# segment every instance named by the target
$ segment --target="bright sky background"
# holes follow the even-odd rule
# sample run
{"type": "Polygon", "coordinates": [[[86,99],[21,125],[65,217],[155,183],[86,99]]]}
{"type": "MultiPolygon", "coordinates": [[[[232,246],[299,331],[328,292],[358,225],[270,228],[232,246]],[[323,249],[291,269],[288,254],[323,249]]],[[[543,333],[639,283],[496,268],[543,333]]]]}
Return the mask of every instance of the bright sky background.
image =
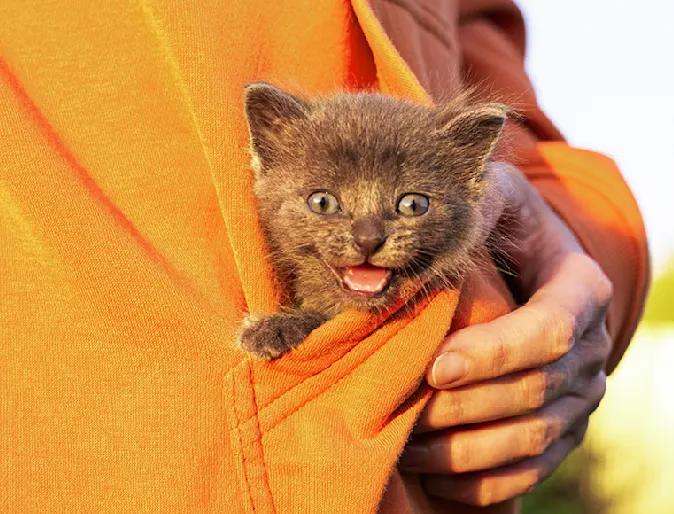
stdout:
{"type": "Polygon", "coordinates": [[[517,0],[524,13],[528,28],[528,68],[543,108],[574,146],[601,151],[615,159],[636,196],[645,219],[656,271],[674,254],[674,73],[674,0],[567,0],[563,2],[536,0],[517,0]]]}

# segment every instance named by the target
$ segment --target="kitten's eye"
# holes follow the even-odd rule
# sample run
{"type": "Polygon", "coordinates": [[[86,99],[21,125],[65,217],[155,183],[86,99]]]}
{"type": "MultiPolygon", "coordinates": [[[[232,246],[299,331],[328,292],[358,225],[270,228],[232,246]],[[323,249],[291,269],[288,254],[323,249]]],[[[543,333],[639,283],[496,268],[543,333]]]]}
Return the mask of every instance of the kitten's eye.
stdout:
{"type": "Polygon", "coordinates": [[[334,195],[326,192],[314,192],[307,199],[307,203],[310,209],[315,213],[325,215],[335,214],[341,210],[338,200],[334,195]]]}
{"type": "Polygon", "coordinates": [[[397,211],[400,215],[411,217],[420,216],[424,214],[428,211],[430,202],[427,196],[415,193],[411,193],[403,196],[399,201],[397,207],[397,211]]]}

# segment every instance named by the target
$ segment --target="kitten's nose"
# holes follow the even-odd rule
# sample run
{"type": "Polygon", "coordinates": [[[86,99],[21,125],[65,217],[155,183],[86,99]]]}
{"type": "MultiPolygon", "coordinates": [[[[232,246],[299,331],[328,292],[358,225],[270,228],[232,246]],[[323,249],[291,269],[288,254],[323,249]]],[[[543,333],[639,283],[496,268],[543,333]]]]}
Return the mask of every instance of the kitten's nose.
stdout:
{"type": "Polygon", "coordinates": [[[356,244],[369,255],[370,255],[377,251],[382,245],[386,239],[381,221],[372,219],[361,219],[354,222],[352,226],[352,234],[356,244]]]}

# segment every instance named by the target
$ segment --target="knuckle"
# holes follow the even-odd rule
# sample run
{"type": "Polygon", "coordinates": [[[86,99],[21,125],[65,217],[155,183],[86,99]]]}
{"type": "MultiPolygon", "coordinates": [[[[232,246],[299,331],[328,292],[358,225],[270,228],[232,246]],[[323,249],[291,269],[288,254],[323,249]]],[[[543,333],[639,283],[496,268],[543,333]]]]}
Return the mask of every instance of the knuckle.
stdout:
{"type": "Polygon", "coordinates": [[[524,398],[524,403],[529,410],[533,410],[542,407],[545,403],[546,399],[549,394],[549,380],[546,372],[541,369],[537,369],[526,375],[522,382],[522,394],[524,398]]]}
{"type": "Polygon", "coordinates": [[[614,289],[612,281],[608,277],[600,268],[598,271],[595,288],[599,305],[603,306],[606,309],[613,299],[614,289]]]}
{"type": "Polygon", "coordinates": [[[448,419],[451,419],[453,423],[458,424],[462,423],[466,416],[466,411],[464,402],[462,399],[464,395],[458,394],[452,394],[455,392],[451,391],[447,393],[447,399],[448,405],[447,405],[449,417],[448,419]]]}
{"type": "Polygon", "coordinates": [[[534,418],[526,425],[526,454],[531,457],[539,456],[545,452],[552,442],[552,431],[550,425],[545,419],[539,418],[534,418]]]}
{"type": "Polygon", "coordinates": [[[495,496],[493,488],[490,485],[489,481],[482,480],[478,482],[474,497],[472,503],[474,506],[481,507],[486,507],[496,502],[497,500],[495,496]]]}
{"type": "Polygon", "coordinates": [[[605,323],[602,323],[597,331],[594,331],[594,335],[592,343],[592,346],[596,354],[596,360],[601,362],[602,366],[605,360],[609,355],[613,346],[611,338],[608,333],[605,323]]]}
{"type": "Polygon", "coordinates": [[[577,357],[580,361],[581,367],[584,372],[593,376],[599,374],[603,369],[613,347],[612,341],[607,331],[605,324],[602,323],[601,326],[587,332],[582,337],[578,342],[579,351],[577,357]]]}
{"type": "Polygon", "coordinates": [[[605,308],[612,300],[614,291],[612,282],[605,273],[597,262],[589,256],[585,254],[583,258],[584,267],[587,268],[587,276],[591,278],[594,292],[598,305],[605,308]]]}
{"type": "Polygon", "coordinates": [[[589,421],[587,420],[575,429],[567,436],[570,440],[573,448],[576,448],[582,444],[584,440],[587,430],[589,421]]]}
{"type": "Polygon", "coordinates": [[[590,398],[591,400],[592,412],[597,409],[599,405],[605,396],[607,384],[605,372],[601,371],[600,374],[595,377],[591,385],[590,398]]]}
{"type": "Polygon", "coordinates": [[[541,469],[536,468],[528,470],[524,473],[522,482],[524,489],[522,492],[529,492],[534,490],[540,483],[544,478],[544,474],[541,469]]]}
{"type": "Polygon", "coordinates": [[[603,369],[599,375],[599,393],[598,395],[601,400],[605,395],[607,390],[607,378],[606,373],[603,369]]]}
{"type": "Polygon", "coordinates": [[[448,443],[449,447],[449,455],[451,456],[450,467],[452,471],[458,472],[461,470],[465,470],[470,468],[470,458],[471,460],[470,444],[468,444],[456,437],[450,436],[448,443]]]}
{"type": "Polygon", "coordinates": [[[567,366],[563,358],[548,365],[541,369],[544,375],[544,403],[550,400],[558,397],[560,393],[566,390],[568,373],[565,373],[567,366]]]}
{"type": "Polygon", "coordinates": [[[491,357],[492,359],[492,375],[494,377],[503,375],[507,370],[508,358],[509,358],[508,354],[507,343],[503,336],[497,336],[494,340],[491,357]]]}
{"type": "Polygon", "coordinates": [[[576,316],[566,309],[562,307],[558,307],[552,317],[552,325],[551,329],[556,347],[555,347],[557,358],[561,357],[570,351],[574,344],[576,333],[576,316]]]}
{"type": "Polygon", "coordinates": [[[474,506],[479,507],[487,507],[497,502],[493,498],[493,494],[490,492],[486,492],[480,491],[477,495],[473,504],[474,506]]]}
{"type": "Polygon", "coordinates": [[[455,391],[436,391],[428,405],[432,410],[432,416],[436,421],[434,424],[438,426],[453,426],[462,424],[466,414],[466,410],[464,402],[464,395],[455,391]]]}

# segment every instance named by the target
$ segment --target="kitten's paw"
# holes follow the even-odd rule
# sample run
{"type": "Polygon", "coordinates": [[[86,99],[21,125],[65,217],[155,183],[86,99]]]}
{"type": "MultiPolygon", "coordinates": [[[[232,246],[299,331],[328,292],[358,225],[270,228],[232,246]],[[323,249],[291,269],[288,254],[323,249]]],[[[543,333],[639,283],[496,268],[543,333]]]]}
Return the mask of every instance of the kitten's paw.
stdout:
{"type": "Polygon", "coordinates": [[[238,337],[238,343],[239,347],[261,359],[270,360],[277,358],[296,347],[308,336],[311,331],[319,326],[325,319],[312,313],[302,314],[292,314],[282,313],[260,318],[249,317],[244,322],[238,337]]]}
{"type": "Polygon", "coordinates": [[[250,318],[246,319],[239,334],[238,340],[238,344],[240,348],[262,359],[271,360],[280,356],[294,347],[285,338],[283,332],[282,325],[278,323],[274,316],[258,319],[250,318]]]}

